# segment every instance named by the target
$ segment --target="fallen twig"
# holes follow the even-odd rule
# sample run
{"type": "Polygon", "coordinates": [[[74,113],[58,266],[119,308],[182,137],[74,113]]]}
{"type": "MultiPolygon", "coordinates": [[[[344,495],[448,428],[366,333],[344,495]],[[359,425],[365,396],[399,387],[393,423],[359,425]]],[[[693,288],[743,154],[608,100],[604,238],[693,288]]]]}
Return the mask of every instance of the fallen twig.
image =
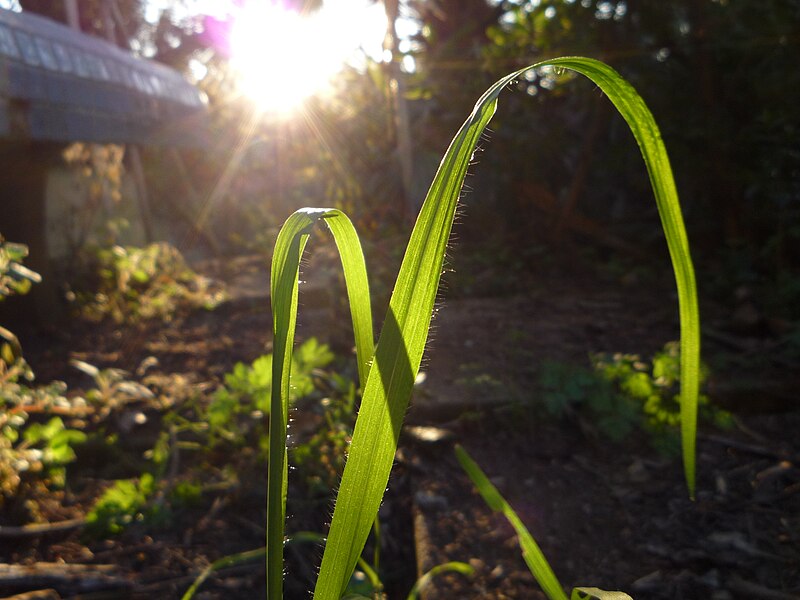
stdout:
{"type": "Polygon", "coordinates": [[[31,565],[21,565],[0,563],[0,588],[54,588],[63,592],[67,590],[71,591],[84,592],[113,588],[128,588],[132,585],[128,580],[120,576],[117,566],[108,564],[96,565],[53,563],[38,562],[31,565]]]}
{"type": "Polygon", "coordinates": [[[791,455],[787,452],[779,450],[773,450],[765,447],[738,441],[734,439],[712,434],[707,434],[703,435],[698,435],[698,439],[709,441],[747,452],[755,455],[768,457],[783,460],[796,461],[797,457],[791,455]]]}
{"type": "Polygon", "coordinates": [[[85,524],[85,518],[79,518],[51,523],[46,523],[32,524],[21,526],[0,526],[0,538],[14,538],[31,537],[80,528],[85,524]]]}

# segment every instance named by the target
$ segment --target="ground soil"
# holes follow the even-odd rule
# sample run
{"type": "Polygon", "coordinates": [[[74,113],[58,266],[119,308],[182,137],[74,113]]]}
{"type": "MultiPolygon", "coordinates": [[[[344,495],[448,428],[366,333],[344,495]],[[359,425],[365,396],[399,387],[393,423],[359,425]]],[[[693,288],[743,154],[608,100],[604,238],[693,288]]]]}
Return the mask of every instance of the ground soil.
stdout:
{"type": "MultiPolygon", "coordinates": [[[[590,269],[559,268],[522,276],[498,296],[492,284],[443,301],[436,317],[433,340],[423,367],[426,377],[416,391],[408,417],[410,426],[435,427],[433,439],[418,428],[404,431],[386,501],[381,509],[383,574],[390,598],[404,598],[417,573],[447,561],[464,561],[476,568],[473,578],[445,574],[425,590],[425,598],[542,598],[521,557],[515,534],[502,517],[487,508],[457,464],[451,447],[457,441],[470,452],[534,534],[564,586],[588,585],[625,590],[637,598],[800,598],[800,407],[795,401],[760,409],[757,392],[731,406],[739,424],[729,431],[702,430],[698,446],[698,493],[694,503],[688,499],[679,461],[658,455],[641,433],[612,444],[581,414],[557,421],[535,410],[540,365],[547,359],[586,366],[588,352],[629,352],[649,356],[678,333],[672,288],[654,281],[609,278],[590,269]]],[[[126,327],[75,320],[57,330],[21,332],[26,353],[41,382],[60,378],[76,389],[89,385],[84,376],[68,366],[70,358],[134,372],[144,359],[154,355],[160,362],[150,374],[181,375],[200,391],[213,389],[237,361],[250,361],[270,349],[270,326],[264,261],[247,257],[205,265],[205,270],[239,289],[231,301],[214,311],[180,314],[170,323],[147,323],[126,327]]],[[[240,468],[237,488],[209,494],[198,506],[153,529],[134,524],[122,536],[87,542],[78,529],[44,535],[0,538],[0,561],[30,565],[46,562],[116,565],[126,587],[80,594],[74,584],[60,584],[63,598],[179,598],[198,571],[220,556],[264,545],[264,471],[248,456],[222,457],[240,468]]],[[[81,517],[112,477],[87,457],[71,474],[84,480],[54,496],[38,499],[38,520],[51,522],[81,517]]],[[[342,352],[350,351],[344,322],[324,292],[307,294],[299,336],[321,336],[342,352]],[[325,329],[332,316],[337,326],[325,329]]],[[[225,571],[207,582],[200,598],[264,598],[262,564],[258,561],[225,571]]],[[[319,551],[288,546],[287,597],[307,597],[319,551]]],[[[300,501],[290,511],[289,530],[323,528],[329,509],[300,501]]],[[[156,434],[144,427],[127,432],[129,448],[147,448],[156,434]]],[[[3,509],[0,526],[19,526],[24,510],[3,509]]],[[[707,323],[723,322],[726,308],[706,303],[707,323]]],[[[42,582],[0,590],[0,596],[57,584],[42,582]]],[[[745,346],[751,351],[767,343],[754,339],[745,346]]],[[[709,342],[709,353],[731,351],[709,342]]],[[[454,282],[454,296],[466,288],[454,282]]]]}

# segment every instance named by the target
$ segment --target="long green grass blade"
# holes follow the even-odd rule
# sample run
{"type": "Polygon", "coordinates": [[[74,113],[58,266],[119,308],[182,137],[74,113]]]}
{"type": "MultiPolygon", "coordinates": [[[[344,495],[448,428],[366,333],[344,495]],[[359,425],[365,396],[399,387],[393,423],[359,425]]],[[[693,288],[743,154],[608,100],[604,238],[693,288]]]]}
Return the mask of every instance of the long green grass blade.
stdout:
{"type": "MultiPolygon", "coordinates": [[[[480,103],[454,140],[443,160],[415,225],[398,277],[379,339],[372,368],[368,376],[346,466],[341,483],[314,597],[318,600],[338,600],[343,593],[365,543],[388,481],[403,418],[423,353],[456,204],[470,158],[482,131],[494,113],[495,101],[493,96],[489,101],[480,103]]],[[[498,83],[494,97],[503,88],[498,83]]]]}
{"type": "Polygon", "coordinates": [[[492,510],[502,513],[516,531],[524,559],[534,577],[550,600],[567,600],[567,596],[539,547],[519,517],[464,449],[457,445],[455,449],[457,458],[462,467],[470,478],[487,504],[492,510]]]}
{"type": "MultiPolygon", "coordinates": [[[[442,161],[417,219],[398,277],[367,381],[346,467],[343,476],[314,597],[319,600],[339,600],[365,543],[388,481],[401,426],[426,342],[445,252],[459,195],[470,159],[484,129],[493,116],[500,92],[525,72],[526,68],[497,81],[479,100],[472,113],[457,133],[442,161]]],[[[637,93],[613,69],[595,60],[583,58],[562,58],[533,65],[529,68],[551,65],[572,69],[589,77],[609,96],[629,124],[644,156],[665,230],[678,285],[682,334],[682,417],[685,472],[690,491],[694,490],[694,444],[699,364],[699,325],[694,278],[687,242],[667,155],[652,116],[637,93]]]]}
{"type": "Polygon", "coordinates": [[[694,497],[695,485],[695,448],[700,371],[700,324],[695,275],[677,192],[668,156],[658,127],[646,104],[633,87],[609,66],[599,61],[578,57],[565,57],[548,61],[546,64],[569,69],[582,74],[594,82],[608,97],[626,121],[638,144],[647,169],[670,254],[678,290],[681,339],[681,426],[684,472],[690,496],[694,497]]]}
{"type": "Polygon", "coordinates": [[[360,242],[351,222],[341,211],[334,209],[301,209],[289,217],[279,233],[274,250],[271,271],[271,298],[273,317],[273,381],[271,402],[267,504],[267,593],[270,600],[282,599],[283,547],[287,478],[286,442],[292,351],[296,325],[298,294],[298,279],[300,260],[314,225],[321,220],[329,227],[340,252],[355,335],[359,375],[363,386],[367,374],[374,347],[370,298],[365,263],[360,242]]]}

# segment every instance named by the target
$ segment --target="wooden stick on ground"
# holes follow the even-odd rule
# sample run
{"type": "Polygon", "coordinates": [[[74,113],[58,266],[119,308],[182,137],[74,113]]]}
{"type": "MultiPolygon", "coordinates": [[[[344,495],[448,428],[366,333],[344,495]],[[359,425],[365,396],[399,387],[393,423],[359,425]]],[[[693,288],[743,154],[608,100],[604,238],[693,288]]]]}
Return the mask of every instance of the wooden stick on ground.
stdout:
{"type": "Polygon", "coordinates": [[[0,539],[5,538],[12,538],[33,537],[50,533],[66,531],[82,527],[85,523],[85,518],[80,518],[51,523],[32,524],[21,526],[0,526],[0,539]]]}
{"type": "Polygon", "coordinates": [[[7,588],[26,588],[30,589],[53,588],[62,591],[86,592],[114,588],[127,588],[131,587],[131,582],[121,576],[119,569],[114,565],[93,565],[38,562],[31,565],[23,565],[0,563],[0,589],[7,588]]]}

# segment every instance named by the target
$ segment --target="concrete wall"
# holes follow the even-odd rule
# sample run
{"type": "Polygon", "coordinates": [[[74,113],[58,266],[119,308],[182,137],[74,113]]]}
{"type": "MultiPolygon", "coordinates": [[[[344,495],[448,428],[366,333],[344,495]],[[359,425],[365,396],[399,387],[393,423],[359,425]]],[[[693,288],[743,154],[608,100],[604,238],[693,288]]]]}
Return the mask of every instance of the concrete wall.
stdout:
{"type": "Polygon", "coordinates": [[[92,182],[81,176],[72,169],[65,166],[55,165],[46,171],[45,202],[46,236],[50,258],[57,261],[67,259],[82,247],[89,245],[106,245],[109,238],[108,222],[125,220],[128,225],[121,229],[115,241],[123,245],[144,245],[147,241],[138,205],[136,186],[129,174],[122,175],[119,199],[115,198],[111,190],[107,189],[100,193],[92,189],[92,182]]]}

